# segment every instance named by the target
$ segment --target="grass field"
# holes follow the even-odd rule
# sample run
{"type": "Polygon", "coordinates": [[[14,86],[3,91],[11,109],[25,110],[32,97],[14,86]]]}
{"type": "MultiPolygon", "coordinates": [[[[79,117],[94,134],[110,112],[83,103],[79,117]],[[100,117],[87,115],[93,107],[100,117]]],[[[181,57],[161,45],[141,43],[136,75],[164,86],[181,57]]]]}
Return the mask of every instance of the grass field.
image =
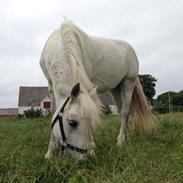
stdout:
{"type": "Polygon", "coordinates": [[[74,161],[63,155],[58,155],[50,160],[45,160],[44,155],[46,152],[49,139],[50,129],[50,120],[45,118],[33,119],[26,119],[4,120],[0,120],[0,183],[29,183],[33,182],[38,183],[59,183],[63,182],[76,183],[119,183],[142,183],[146,182],[151,183],[179,183],[183,182],[183,113],[177,113],[175,114],[169,114],[160,116],[160,124],[158,129],[154,134],[147,136],[140,136],[137,133],[120,148],[115,145],[119,129],[120,124],[117,117],[104,117],[102,123],[94,132],[94,137],[97,145],[96,156],[90,157],[85,161],[74,161]]]}

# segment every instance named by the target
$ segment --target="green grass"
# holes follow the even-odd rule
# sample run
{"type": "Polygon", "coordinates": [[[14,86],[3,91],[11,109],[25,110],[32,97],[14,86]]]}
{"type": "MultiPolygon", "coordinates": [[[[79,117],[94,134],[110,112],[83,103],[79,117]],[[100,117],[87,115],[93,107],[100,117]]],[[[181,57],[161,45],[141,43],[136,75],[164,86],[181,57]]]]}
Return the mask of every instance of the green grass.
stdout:
{"type": "Polygon", "coordinates": [[[44,160],[44,154],[46,153],[49,140],[50,128],[50,120],[46,118],[32,119],[0,120],[0,183],[29,183],[33,182],[38,183],[59,183],[63,182],[76,183],[119,183],[142,183],[146,182],[151,183],[179,183],[183,182],[183,113],[177,113],[175,114],[169,114],[160,116],[160,124],[158,130],[151,135],[146,136],[142,136],[137,133],[130,139],[121,147],[116,147],[116,139],[119,132],[120,123],[117,117],[107,117],[103,118],[102,123],[94,132],[94,136],[97,147],[96,152],[96,156],[90,157],[85,161],[78,161],[72,160],[63,155],[58,155],[50,160],[44,160]]]}

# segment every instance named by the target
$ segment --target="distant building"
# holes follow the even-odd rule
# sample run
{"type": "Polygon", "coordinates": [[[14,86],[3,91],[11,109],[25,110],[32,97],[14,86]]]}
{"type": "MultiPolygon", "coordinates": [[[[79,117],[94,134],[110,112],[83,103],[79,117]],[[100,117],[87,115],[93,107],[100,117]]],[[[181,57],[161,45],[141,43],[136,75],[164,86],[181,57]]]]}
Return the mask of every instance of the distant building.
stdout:
{"type": "Polygon", "coordinates": [[[44,115],[46,115],[50,113],[52,108],[52,105],[51,100],[49,96],[48,89],[48,87],[28,87],[22,86],[19,88],[19,92],[18,109],[18,113],[20,114],[24,114],[24,110],[25,111],[32,108],[32,107],[35,109],[42,109],[44,115]]]}
{"type": "MultiPolygon", "coordinates": [[[[19,115],[20,114],[24,114],[24,111],[32,108],[32,107],[36,109],[42,109],[44,115],[47,115],[51,113],[52,109],[52,104],[48,91],[48,87],[29,87],[21,86],[19,90],[18,110],[19,115]]],[[[115,105],[112,97],[110,93],[109,92],[101,95],[100,96],[101,102],[105,105],[113,106],[115,105]]]]}
{"type": "Polygon", "coordinates": [[[0,118],[14,117],[18,114],[18,108],[0,108],[0,118]]]}

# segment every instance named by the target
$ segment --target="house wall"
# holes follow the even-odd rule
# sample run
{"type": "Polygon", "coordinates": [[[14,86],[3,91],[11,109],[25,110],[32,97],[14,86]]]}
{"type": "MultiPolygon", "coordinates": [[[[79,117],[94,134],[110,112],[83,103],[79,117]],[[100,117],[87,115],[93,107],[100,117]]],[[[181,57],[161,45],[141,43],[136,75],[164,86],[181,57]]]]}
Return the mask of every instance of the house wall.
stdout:
{"type": "Polygon", "coordinates": [[[0,120],[3,119],[7,119],[11,118],[12,119],[16,118],[16,115],[0,115],[0,120]]]}
{"type": "Polygon", "coordinates": [[[46,102],[50,102],[51,103],[50,110],[52,107],[52,103],[51,98],[50,100],[47,96],[45,99],[43,99],[40,103],[41,108],[43,109],[44,107],[43,103],[46,102]]]}
{"type": "MultiPolygon", "coordinates": [[[[31,109],[31,107],[29,106],[20,106],[22,107],[18,107],[18,114],[24,114],[24,110],[25,111],[29,109],[31,109]]],[[[41,107],[39,106],[35,106],[34,109],[41,109],[41,107]]]]}
{"type": "Polygon", "coordinates": [[[18,113],[18,108],[0,108],[0,121],[1,119],[12,118],[16,118],[16,117],[18,113]]]}
{"type": "Polygon", "coordinates": [[[43,112],[43,115],[46,116],[50,115],[52,110],[52,102],[50,98],[47,97],[41,101],[40,104],[41,108],[43,112]],[[50,108],[49,109],[45,108],[44,109],[44,104],[43,103],[45,102],[50,102],[51,104],[50,103],[50,108]]]}
{"type": "MultiPolygon", "coordinates": [[[[34,109],[41,109],[43,111],[43,115],[46,116],[51,114],[51,109],[49,110],[50,109],[45,109],[40,106],[35,106],[34,109]]],[[[25,111],[32,108],[28,106],[20,106],[22,107],[18,107],[18,114],[22,114],[23,116],[24,112],[25,111]]]]}

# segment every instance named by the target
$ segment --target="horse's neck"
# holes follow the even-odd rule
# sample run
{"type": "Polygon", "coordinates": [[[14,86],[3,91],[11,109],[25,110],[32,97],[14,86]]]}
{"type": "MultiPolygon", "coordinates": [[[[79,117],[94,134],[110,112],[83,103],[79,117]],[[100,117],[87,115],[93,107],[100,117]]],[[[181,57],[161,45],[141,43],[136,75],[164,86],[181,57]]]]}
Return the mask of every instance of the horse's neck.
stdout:
{"type": "Polygon", "coordinates": [[[88,51],[86,51],[87,44],[88,40],[88,36],[82,31],[77,29],[77,36],[75,36],[75,41],[76,41],[78,46],[75,47],[79,50],[75,50],[77,55],[76,56],[77,59],[74,60],[75,63],[73,63],[75,66],[74,76],[76,80],[81,82],[81,90],[83,90],[83,92],[87,92],[87,93],[93,90],[93,85],[90,79],[92,77],[90,77],[92,73],[91,61],[88,54],[88,51]]]}
{"type": "MultiPolygon", "coordinates": [[[[69,22],[64,22],[66,23],[62,25],[61,30],[62,38],[63,42],[65,45],[67,53],[66,58],[68,59],[72,59],[68,62],[72,64],[70,68],[73,68],[73,82],[78,82],[79,80],[81,85],[81,89],[84,93],[88,93],[90,92],[94,89],[94,85],[91,81],[92,73],[92,60],[90,52],[91,45],[90,44],[90,37],[76,26],[69,22]]],[[[94,97],[91,97],[96,101],[97,96],[94,95],[94,97]]]]}

